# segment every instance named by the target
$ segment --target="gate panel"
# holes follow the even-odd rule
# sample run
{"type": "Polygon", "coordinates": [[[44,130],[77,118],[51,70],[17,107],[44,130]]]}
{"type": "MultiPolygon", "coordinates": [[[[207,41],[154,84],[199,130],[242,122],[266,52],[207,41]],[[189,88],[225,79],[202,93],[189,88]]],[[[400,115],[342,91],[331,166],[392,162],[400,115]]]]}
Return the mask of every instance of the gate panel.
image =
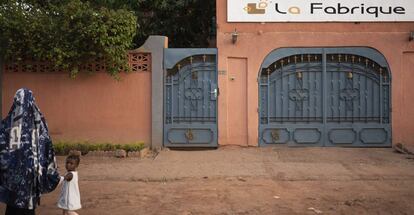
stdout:
{"type": "Polygon", "coordinates": [[[217,147],[217,98],[218,94],[217,81],[217,49],[166,49],[164,53],[165,55],[165,96],[164,125],[164,146],[171,147],[217,147]]]}
{"type": "Polygon", "coordinates": [[[341,146],[353,146],[374,147],[391,145],[390,104],[390,73],[385,58],[375,50],[367,48],[307,48],[303,49],[281,49],[271,53],[265,60],[262,66],[259,81],[260,114],[259,131],[259,145],[286,144],[290,145],[341,146]]]}
{"type": "Polygon", "coordinates": [[[322,145],[323,141],[322,131],[323,131],[323,108],[322,94],[323,90],[322,61],[322,53],[310,53],[308,54],[301,54],[291,55],[278,60],[262,70],[260,81],[260,97],[261,101],[260,106],[261,109],[260,114],[260,140],[261,144],[282,144],[287,143],[290,145],[322,145]]]}
{"type": "Polygon", "coordinates": [[[357,54],[349,53],[343,53],[336,49],[334,53],[327,53],[326,71],[329,82],[327,85],[327,123],[326,130],[328,137],[324,145],[331,146],[364,146],[368,147],[379,146],[388,146],[391,142],[391,135],[389,113],[389,102],[390,80],[388,68],[379,64],[372,59],[357,54]]]}

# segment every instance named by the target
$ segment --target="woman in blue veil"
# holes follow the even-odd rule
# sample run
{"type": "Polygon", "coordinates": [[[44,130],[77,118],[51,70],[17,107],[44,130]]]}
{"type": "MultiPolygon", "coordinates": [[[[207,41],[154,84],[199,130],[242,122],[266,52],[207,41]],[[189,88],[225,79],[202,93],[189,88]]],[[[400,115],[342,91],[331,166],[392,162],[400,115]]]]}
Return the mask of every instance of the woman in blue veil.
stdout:
{"type": "Polygon", "coordinates": [[[53,191],[59,183],[59,176],[57,169],[52,142],[48,132],[46,121],[35,103],[32,91],[23,88],[18,90],[15,95],[13,103],[7,117],[1,121],[0,134],[0,200],[7,204],[6,214],[12,214],[16,215],[23,214],[35,214],[35,209],[40,203],[40,198],[42,194],[53,191]]]}

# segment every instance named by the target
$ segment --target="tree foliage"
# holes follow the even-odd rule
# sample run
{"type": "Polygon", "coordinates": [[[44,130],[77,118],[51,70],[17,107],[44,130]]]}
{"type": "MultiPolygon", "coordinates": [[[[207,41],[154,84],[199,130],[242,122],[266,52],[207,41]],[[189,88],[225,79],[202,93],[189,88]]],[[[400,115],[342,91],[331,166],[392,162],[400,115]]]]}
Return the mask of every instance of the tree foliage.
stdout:
{"type": "Polygon", "coordinates": [[[122,68],[126,68],[127,59],[125,55],[127,50],[140,47],[150,35],[164,35],[169,37],[170,47],[207,47],[214,30],[215,0],[0,0],[0,58],[17,60],[29,57],[38,60],[48,61],[57,67],[71,71],[72,76],[79,72],[79,66],[94,59],[104,59],[107,71],[115,77],[122,68]]]}
{"type": "Polygon", "coordinates": [[[6,59],[20,60],[26,57],[48,61],[57,67],[68,70],[74,75],[78,73],[80,65],[92,59],[104,59],[107,71],[115,77],[122,68],[127,68],[126,51],[131,48],[131,43],[136,32],[137,19],[133,13],[124,9],[108,9],[104,7],[95,7],[86,1],[74,0],[61,1],[53,0],[42,1],[26,0],[13,0],[2,3],[0,7],[0,55],[6,59]]]}
{"type": "Polygon", "coordinates": [[[207,47],[209,46],[209,40],[215,33],[215,0],[92,0],[93,4],[103,6],[110,8],[118,9],[122,8],[134,11],[138,19],[137,34],[134,39],[134,46],[137,47],[141,46],[149,35],[160,35],[169,36],[169,47],[182,47],[186,48],[207,47]]]}

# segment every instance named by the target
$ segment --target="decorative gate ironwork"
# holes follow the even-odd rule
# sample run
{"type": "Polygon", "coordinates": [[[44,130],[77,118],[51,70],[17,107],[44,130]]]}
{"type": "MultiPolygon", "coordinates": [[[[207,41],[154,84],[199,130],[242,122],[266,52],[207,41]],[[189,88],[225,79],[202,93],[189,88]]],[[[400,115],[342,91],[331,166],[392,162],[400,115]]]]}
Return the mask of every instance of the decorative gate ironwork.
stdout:
{"type": "Polygon", "coordinates": [[[164,127],[164,146],[171,147],[217,147],[217,98],[218,94],[217,81],[217,49],[165,49],[164,54],[164,67],[165,71],[164,86],[165,90],[164,127]]]}
{"type": "Polygon", "coordinates": [[[389,67],[384,57],[374,49],[359,47],[357,48],[326,48],[278,49],[269,54],[262,65],[259,80],[260,111],[259,128],[259,141],[261,146],[279,144],[287,144],[293,146],[304,145],[327,146],[374,147],[386,147],[391,146],[390,94],[391,82],[389,67]]]}

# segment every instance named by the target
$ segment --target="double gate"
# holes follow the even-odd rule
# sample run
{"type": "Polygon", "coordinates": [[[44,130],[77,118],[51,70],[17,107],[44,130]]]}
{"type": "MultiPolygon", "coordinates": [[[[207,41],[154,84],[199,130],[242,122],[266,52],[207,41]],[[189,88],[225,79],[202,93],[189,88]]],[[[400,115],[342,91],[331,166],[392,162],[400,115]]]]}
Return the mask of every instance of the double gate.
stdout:
{"type": "Polygon", "coordinates": [[[217,147],[217,98],[218,94],[217,79],[217,49],[164,49],[164,56],[164,146],[171,147],[217,147]]]}
{"type": "Polygon", "coordinates": [[[287,144],[293,146],[304,145],[327,146],[376,147],[391,146],[390,91],[391,87],[391,80],[389,67],[384,57],[378,51],[368,48],[357,47],[353,48],[310,48],[278,49],[268,55],[262,65],[259,78],[259,142],[261,146],[281,144],[287,144]]]}

